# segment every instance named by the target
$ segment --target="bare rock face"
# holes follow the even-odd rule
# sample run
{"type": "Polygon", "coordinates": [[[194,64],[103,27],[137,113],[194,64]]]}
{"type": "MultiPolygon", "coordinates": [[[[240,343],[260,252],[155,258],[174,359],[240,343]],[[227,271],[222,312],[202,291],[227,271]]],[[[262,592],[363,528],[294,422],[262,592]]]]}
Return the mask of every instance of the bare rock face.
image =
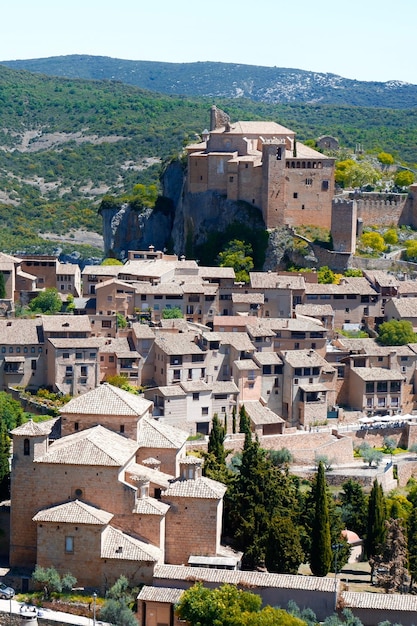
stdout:
{"type": "Polygon", "coordinates": [[[157,249],[163,250],[169,238],[171,230],[171,218],[158,211],[147,209],[140,212],[131,208],[127,203],[118,208],[106,208],[102,209],[104,247],[106,257],[110,252],[120,259],[126,258],[128,250],[143,250],[152,245],[157,249]]]}
{"type": "Polygon", "coordinates": [[[106,206],[101,208],[103,227],[104,248],[107,256],[110,252],[121,259],[126,258],[128,250],[146,249],[151,245],[160,250],[169,247],[179,256],[185,253],[187,240],[196,246],[204,243],[209,233],[223,231],[232,223],[240,223],[251,226],[255,229],[265,229],[261,211],[243,202],[234,202],[215,192],[207,192],[199,194],[190,194],[185,191],[185,171],[181,162],[177,161],[168,165],[162,176],[163,196],[153,209],[143,209],[139,211],[126,204],[119,206],[106,206]]]}

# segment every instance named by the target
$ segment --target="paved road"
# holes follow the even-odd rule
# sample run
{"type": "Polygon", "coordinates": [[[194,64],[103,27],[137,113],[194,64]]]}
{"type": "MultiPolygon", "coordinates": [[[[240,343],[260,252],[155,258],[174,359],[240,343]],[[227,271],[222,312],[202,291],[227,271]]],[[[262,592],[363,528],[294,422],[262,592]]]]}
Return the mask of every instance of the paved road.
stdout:
{"type": "MultiPolygon", "coordinates": [[[[39,618],[43,617],[49,620],[57,622],[57,624],[72,624],[78,626],[93,626],[93,619],[62,612],[54,611],[47,609],[39,609],[39,618]]],[[[18,615],[21,607],[22,603],[15,600],[0,600],[0,613],[4,613],[18,615]]],[[[96,626],[111,626],[100,621],[96,621],[96,626]]]]}

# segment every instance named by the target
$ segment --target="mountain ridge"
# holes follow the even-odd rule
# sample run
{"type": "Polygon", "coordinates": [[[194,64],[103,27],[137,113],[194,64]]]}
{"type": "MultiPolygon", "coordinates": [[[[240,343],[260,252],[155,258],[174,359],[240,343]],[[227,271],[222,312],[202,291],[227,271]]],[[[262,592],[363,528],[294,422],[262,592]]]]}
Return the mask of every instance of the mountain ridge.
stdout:
{"type": "Polygon", "coordinates": [[[74,54],[36,59],[0,61],[0,65],[58,77],[121,82],[148,90],[169,95],[195,97],[230,98],[247,98],[257,102],[276,104],[300,103],[311,104],[329,104],[403,109],[417,107],[417,85],[394,79],[386,82],[366,81],[345,78],[334,73],[323,73],[292,68],[285,68],[216,62],[171,63],[167,62],[127,60],[104,56],[74,54]]]}

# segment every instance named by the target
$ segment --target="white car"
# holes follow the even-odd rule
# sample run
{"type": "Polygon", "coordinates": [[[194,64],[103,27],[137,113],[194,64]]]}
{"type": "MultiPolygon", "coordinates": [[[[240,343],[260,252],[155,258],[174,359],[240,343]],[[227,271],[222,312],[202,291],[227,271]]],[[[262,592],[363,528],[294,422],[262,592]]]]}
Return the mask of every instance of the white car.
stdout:
{"type": "Polygon", "coordinates": [[[3,599],[9,599],[13,598],[15,594],[15,590],[12,588],[0,582],[0,598],[3,599]]]}

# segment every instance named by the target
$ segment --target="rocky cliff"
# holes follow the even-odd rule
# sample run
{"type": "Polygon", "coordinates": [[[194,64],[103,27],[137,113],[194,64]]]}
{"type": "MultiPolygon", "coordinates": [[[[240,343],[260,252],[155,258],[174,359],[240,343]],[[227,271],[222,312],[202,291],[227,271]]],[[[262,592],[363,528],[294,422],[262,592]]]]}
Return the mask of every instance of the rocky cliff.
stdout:
{"type": "Polygon", "coordinates": [[[179,161],[175,161],[166,168],[162,177],[163,197],[153,210],[138,210],[126,204],[112,207],[102,206],[103,232],[105,255],[111,253],[121,259],[126,258],[128,250],[146,249],[151,245],[160,250],[171,249],[178,255],[186,254],[190,257],[190,251],[197,246],[204,244],[209,233],[223,231],[233,223],[241,223],[261,230],[265,228],[261,213],[246,203],[228,201],[224,196],[211,192],[196,194],[187,193],[184,186],[185,178],[184,168],[179,161]]]}

